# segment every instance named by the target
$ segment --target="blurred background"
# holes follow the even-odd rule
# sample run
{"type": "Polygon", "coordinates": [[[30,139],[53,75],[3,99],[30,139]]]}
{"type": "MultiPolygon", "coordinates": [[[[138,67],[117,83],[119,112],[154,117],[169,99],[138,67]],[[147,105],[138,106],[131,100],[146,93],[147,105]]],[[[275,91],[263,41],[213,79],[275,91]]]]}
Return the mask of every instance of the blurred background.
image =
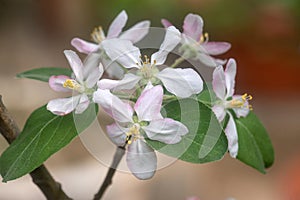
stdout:
{"type": "MultiPolygon", "coordinates": [[[[114,184],[106,193],[104,199],[141,200],[183,200],[189,196],[196,195],[202,200],[224,200],[230,196],[238,200],[300,200],[300,159],[299,155],[300,145],[300,77],[300,0],[250,0],[246,1],[236,0],[153,0],[149,1],[131,0],[51,0],[0,0],[0,93],[9,111],[21,128],[32,111],[57,96],[46,84],[32,80],[20,80],[15,78],[15,74],[32,68],[53,66],[69,67],[63,53],[64,49],[74,49],[70,44],[71,39],[76,36],[89,40],[90,34],[95,26],[102,25],[106,31],[109,24],[120,11],[125,9],[129,16],[127,28],[141,20],[150,19],[154,27],[160,27],[160,18],[167,18],[180,29],[186,14],[190,12],[200,14],[205,20],[205,31],[210,33],[211,41],[229,41],[232,45],[232,49],[222,57],[233,57],[238,61],[237,93],[248,93],[254,96],[252,103],[255,113],[260,117],[269,133],[275,149],[275,163],[265,176],[242,163],[227,156],[222,161],[201,165],[191,164],[179,161],[157,172],[154,178],[148,181],[140,181],[131,175],[119,172],[114,178],[114,184]]],[[[46,164],[53,175],[63,186],[68,195],[76,199],[91,199],[98,189],[107,171],[107,167],[101,164],[89,154],[79,139],[75,139],[71,144],[50,158],[46,164]]],[[[0,182],[0,200],[37,199],[44,199],[43,195],[31,181],[29,175],[5,184],[0,182]]],[[[7,146],[5,140],[0,137],[0,154],[7,146]]],[[[92,127],[83,134],[94,132],[92,127]]],[[[99,145],[104,145],[99,140],[99,145]]]]}

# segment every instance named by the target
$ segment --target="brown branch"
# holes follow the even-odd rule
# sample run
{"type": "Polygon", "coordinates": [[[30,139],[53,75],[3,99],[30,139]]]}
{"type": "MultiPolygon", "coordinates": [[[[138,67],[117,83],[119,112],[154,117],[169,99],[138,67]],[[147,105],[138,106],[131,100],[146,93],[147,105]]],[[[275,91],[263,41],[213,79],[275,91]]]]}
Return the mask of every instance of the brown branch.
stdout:
{"type": "Polygon", "coordinates": [[[100,200],[104,194],[106,190],[112,183],[112,179],[116,171],[116,169],[125,153],[125,146],[121,147],[117,147],[117,149],[114,156],[112,163],[106,175],[105,179],[102,184],[97,194],[95,194],[94,199],[95,200],[100,200]]]}
{"type": "MultiPolygon", "coordinates": [[[[34,183],[36,184],[43,193],[48,200],[69,200],[72,199],[68,197],[64,192],[61,187],[60,183],[56,182],[51,175],[47,169],[44,165],[41,165],[41,166],[37,168],[33,171],[30,174],[34,183]]],[[[16,139],[20,132],[19,128],[18,127],[11,116],[9,114],[7,110],[2,101],[2,97],[0,94],[0,131],[3,136],[7,141],[10,144],[16,139]]]]}

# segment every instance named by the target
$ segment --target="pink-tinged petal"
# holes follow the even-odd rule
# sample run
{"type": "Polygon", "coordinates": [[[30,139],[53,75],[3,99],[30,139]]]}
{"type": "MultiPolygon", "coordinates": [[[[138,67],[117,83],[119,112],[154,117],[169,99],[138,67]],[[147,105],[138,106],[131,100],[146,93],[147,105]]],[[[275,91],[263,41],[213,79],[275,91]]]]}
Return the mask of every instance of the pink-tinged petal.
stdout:
{"type": "Polygon", "coordinates": [[[51,76],[49,79],[49,84],[50,88],[54,90],[54,91],[61,92],[68,92],[73,91],[68,88],[64,87],[63,86],[64,82],[68,79],[72,79],[70,77],[63,75],[59,75],[57,76],[51,76]]]}
{"type": "Polygon", "coordinates": [[[78,104],[81,97],[81,95],[76,96],[67,98],[61,98],[52,100],[51,99],[47,105],[47,110],[48,110],[53,113],[53,114],[62,116],[66,115],[70,113],[75,109],[78,104]]]}
{"type": "Polygon", "coordinates": [[[190,68],[186,69],[176,68],[177,69],[170,68],[166,68],[157,74],[157,78],[161,80],[164,86],[168,91],[177,96],[182,98],[186,98],[189,97],[193,94],[197,94],[201,92],[203,88],[203,82],[201,78],[197,72],[190,68]]]}
{"type": "Polygon", "coordinates": [[[220,66],[216,67],[213,73],[213,78],[212,83],[213,89],[217,97],[222,100],[226,100],[226,87],[225,76],[223,66],[220,66]]]}
{"type": "Polygon", "coordinates": [[[126,23],[128,19],[128,17],[126,11],[122,10],[124,11],[121,11],[111,24],[108,30],[107,37],[108,38],[113,38],[118,37],[126,23]]]}
{"type": "Polygon", "coordinates": [[[220,65],[224,66],[226,64],[227,60],[228,59],[223,59],[213,58],[217,66],[220,65]]]}
{"type": "Polygon", "coordinates": [[[236,72],[237,68],[236,65],[236,61],[233,59],[229,59],[229,60],[226,66],[225,73],[225,77],[227,93],[227,98],[232,96],[234,94],[235,80],[236,72]]]}
{"type": "Polygon", "coordinates": [[[167,59],[167,55],[178,45],[181,40],[181,34],[178,29],[177,29],[173,26],[171,26],[167,28],[164,40],[160,47],[159,51],[151,55],[151,63],[155,63],[155,61],[157,65],[161,65],[164,64],[165,60],[167,59]]]}
{"type": "Polygon", "coordinates": [[[212,108],[212,110],[216,116],[219,122],[222,122],[224,119],[226,115],[226,111],[224,106],[220,105],[214,105],[212,108]]]}
{"type": "Polygon", "coordinates": [[[134,88],[140,80],[142,78],[140,77],[130,73],[127,74],[125,74],[124,78],[121,80],[115,80],[107,79],[103,79],[98,82],[98,87],[101,89],[106,89],[123,90],[129,90],[134,88]]]}
{"type": "Polygon", "coordinates": [[[140,77],[130,73],[127,73],[122,80],[117,80],[105,79],[101,79],[98,83],[98,87],[101,89],[107,89],[124,90],[128,90],[134,88],[138,82],[141,78],[140,77]]]}
{"type": "Polygon", "coordinates": [[[203,20],[199,15],[193,14],[189,14],[185,17],[183,27],[183,33],[188,36],[192,38],[196,41],[199,41],[202,34],[203,28],[203,20]]]}
{"type": "Polygon", "coordinates": [[[146,134],[151,140],[155,140],[168,144],[175,144],[181,141],[182,137],[188,133],[188,128],[183,124],[170,118],[163,118],[165,119],[153,120],[152,120],[148,126],[144,127],[142,127],[146,134]]]}
{"type": "Polygon", "coordinates": [[[120,35],[119,39],[129,40],[133,43],[136,43],[141,40],[148,34],[150,25],[150,21],[146,20],[147,21],[142,21],[136,24],[126,31],[120,35]]]}
{"type": "Polygon", "coordinates": [[[117,121],[120,122],[132,122],[133,110],[131,106],[127,103],[124,102],[120,99],[112,94],[111,94],[109,90],[103,90],[99,89],[94,93],[93,97],[93,101],[99,104],[107,114],[108,114],[117,121]]]}
{"type": "Polygon", "coordinates": [[[82,94],[79,101],[77,107],[76,105],[75,114],[80,114],[84,112],[88,107],[90,103],[88,96],[86,94],[82,94]]]}
{"type": "MultiPolygon", "coordinates": [[[[249,108],[249,104],[248,101],[246,101],[243,106],[244,107],[238,108],[233,108],[233,110],[238,118],[242,117],[246,117],[249,113],[250,112],[249,108]]],[[[242,101],[242,95],[235,95],[231,98],[234,100],[237,100],[242,101]]]]}
{"type": "Polygon", "coordinates": [[[84,68],[82,62],[78,56],[74,51],[70,50],[65,50],[64,53],[69,63],[69,64],[73,71],[75,75],[77,81],[78,80],[81,84],[84,80],[83,69],[84,68]]]}
{"type": "Polygon", "coordinates": [[[233,117],[229,112],[229,120],[227,125],[225,129],[225,133],[227,137],[228,143],[228,149],[231,156],[231,157],[236,158],[236,157],[238,153],[238,137],[236,125],[234,121],[233,117]]]}
{"type": "Polygon", "coordinates": [[[136,64],[140,62],[140,58],[141,54],[139,49],[133,45],[130,41],[126,40],[116,39],[105,39],[101,44],[106,53],[111,60],[115,62],[116,61],[126,68],[138,68],[140,67],[136,64]]]}
{"type": "Polygon", "coordinates": [[[135,110],[139,120],[142,121],[149,121],[157,119],[162,119],[162,116],[160,112],[162,104],[163,96],[163,88],[159,85],[150,89],[144,90],[136,102],[134,109],[135,110]]]}
{"type": "Polygon", "coordinates": [[[139,179],[144,180],[152,178],[155,173],[157,166],[157,158],[155,153],[153,149],[148,146],[145,142],[140,139],[137,140],[132,142],[128,147],[127,155],[126,159],[128,167],[134,176],[138,178],[139,179]]]}
{"type": "Polygon", "coordinates": [[[121,127],[119,124],[115,123],[112,124],[107,126],[106,127],[107,133],[112,142],[118,146],[122,146],[125,145],[126,139],[127,138],[126,133],[130,130],[127,128],[121,127]]]}
{"type": "Polygon", "coordinates": [[[161,22],[164,27],[167,28],[171,26],[173,26],[171,22],[165,19],[161,19],[161,22]]]}
{"type": "Polygon", "coordinates": [[[218,55],[222,54],[226,52],[231,48],[231,44],[226,42],[206,42],[208,43],[203,43],[202,45],[206,50],[209,55],[218,55]]]}
{"type": "Polygon", "coordinates": [[[73,38],[71,41],[71,45],[76,48],[79,52],[87,54],[94,52],[95,52],[99,49],[99,45],[89,42],[83,40],[79,38],[73,38]]]}
{"type": "Polygon", "coordinates": [[[218,63],[216,59],[208,55],[206,54],[208,53],[205,53],[199,52],[197,56],[197,58],[200,62],[209,67],[217,67],[218,65],[218,63]]]}

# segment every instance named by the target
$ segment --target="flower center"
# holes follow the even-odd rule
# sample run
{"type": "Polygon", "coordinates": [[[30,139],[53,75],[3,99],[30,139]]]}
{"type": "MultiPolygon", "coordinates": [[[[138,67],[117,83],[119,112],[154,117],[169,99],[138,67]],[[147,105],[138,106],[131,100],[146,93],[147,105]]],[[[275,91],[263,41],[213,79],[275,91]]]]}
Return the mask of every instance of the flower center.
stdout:
{"type": "Polygon", "coordinates": [[[150,59],[145,54],[144,59],[145,60],[142,60],[142,56],[140,57],[141,59],[140,63],[137,63],[137,64],[140,68],[138,72],[138,75],[142,76],[148,83],[149,79],[151,82],[155,82],[155,76],[159,71],[156,66],[156,59],[151,65],[150,59]]]}
{"type": "Polygon", "coordinates": [[[133,124],[133,126],[131,126],[128,132],[126,132],[127,137],[126,138],[126,142],[127,144],[131,144],[134,140],[135,141],[140,138],[140,125],[138,123],[134,123],[136,124],[133,124]]]}
{"type": "Polygon", "coordinates": [[[91,34],[92,40],[97,43],[99,44],[105,39],[105,35],[103,30],[101,26],[97,27],[96,26],[91,34]]]}
{"type": "Polygon", "coordinates": [[[85,91],[83,90],[85,90],[83,86],[79,84],[76,80],[72,79],[68,79],[63,83],[63,87],[71,89],[77,91],[81,93],[85,91]]]}
{"type": "Polygon", "coordinates": [[[232,108],[249,108],[247,109],[252,110],[252,107],[249,103],[248,105],[248,101],[252,100],[253,97],[252,96],[247,94],[246,92],[244,95],[243,95],[239,98],[230,100],[227,104],[227,107],[232,108]]]}

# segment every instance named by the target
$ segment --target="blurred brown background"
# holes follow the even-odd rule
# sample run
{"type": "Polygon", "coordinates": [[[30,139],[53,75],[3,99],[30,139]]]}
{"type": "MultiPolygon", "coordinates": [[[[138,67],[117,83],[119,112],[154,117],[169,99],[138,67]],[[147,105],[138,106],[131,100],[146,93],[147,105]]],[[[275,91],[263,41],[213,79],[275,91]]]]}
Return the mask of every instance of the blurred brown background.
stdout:
{"type": "MultiPolygon", "coordinates": [[[[47,84],[31,80],[17,80],[14,74],[33,68],[47,66],[69,67],[63,54],[63,49],[73,49],[69,43],[74,36],[89,39],[94,26],[102,25],[107,30],[108,24],[124,8],[129,16],[128,27],[143,19],[151,19],[153,26],[160,26],[160,18],[168,18],[180,29],[185,15],[190,12],[199,14],[205,19],[205,31],[209,32],[211,40],[228,41],[234,46],[224,57],[235,57],[238,63],[237,93],[247,92],[254,96],[253,104],[256,114],[260,117],[269,133],[275,147],[276,159],[274,165],[265,176],[227,155],[222,161],[210,164],[196,165],[179,161],[168,167],[158,171],[154,178],[148,181],[138,181],[131,174],[117,173],[113,185],[107,192],[104,199],[147,200],[182,200],[191,195],[197,195],[202,200],[224,200],[230,196],[240,200],[300,200],[300,159],[299,155],[300,125],[300,80],[300,1],[296,0],[184,0],[153,0],[145,1],[135,0],[111,1],[89,0],[0,0],[0,92],[7,107],[21,128],[32,111],[58,95],[51,91],[47,84]]],[[[76,139],[68,146],[50,158],[46,163],[52,173],[70,196],[76,199],[90,199],[97,190],[105,175],[107,168],[95,160],[82,145],[80,140],[76,139]]],[[[25,176],[15,181],[0,184],[0,200],[18,199],[43,199],[42,193],[31,183],[29,176],[25,176]]],[[[6,142],[0,137],[0,154],[7,146],[6,142]]],[[[92,128],[83,133],[94,132],[92,128]]],[[[99,145],[104,145],[99,140],[99,145]]]]}

